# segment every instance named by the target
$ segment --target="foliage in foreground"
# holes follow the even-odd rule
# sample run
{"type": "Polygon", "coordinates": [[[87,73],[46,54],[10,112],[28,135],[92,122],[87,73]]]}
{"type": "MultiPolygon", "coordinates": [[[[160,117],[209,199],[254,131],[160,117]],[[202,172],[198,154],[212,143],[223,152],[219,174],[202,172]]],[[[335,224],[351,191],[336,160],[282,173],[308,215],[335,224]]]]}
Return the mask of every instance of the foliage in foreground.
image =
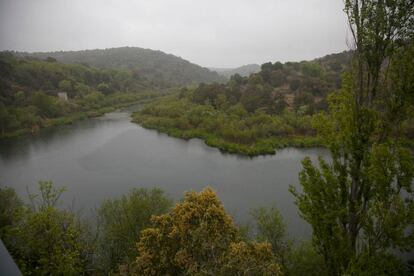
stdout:
{"type": "MultiPolygon", "coordinates": [[[[65,189],[54,188],[52,182],[40,182],[40,194],[30,196],[31,205],[22,204],[12,188],[0,188],[0,236],[25,275],[71,275],[75,274],[92,275],[105,275],[117,273],[124,275],[200,275],[275,275],[279,274],[296,276],[307,275],[329,275],[322,256],[310,242],[295,242],[289,238],[283,218],[275,207],[254,209],[253,213],[255,232],[246,235],[236,226],[223,208],[214,191],[208,188],[199,193],[193,192],[186,194],[183,200],[170,209],[171,201],[158,189],[135,189],[120,198],[107,200],[101,206],[97,214],[97,229],[92,223],[81,220],[79,215],[58,208],[60,196],[65,189]]],[[[371,268],[383,268],[396,275],[405,271],[403,267],[396,265],[402,263],[397,257],[387,254],[373,256],[365,255],[353,263],[352,270],[347,271],[352,275],[373,275],[371,268]]]]}
{"type": "Polygon", "coordinates": [[[371,1],[347,0],[345,6],[356,48],[353,71],[344,78],[342,89],[330,97],[330,113],[319,115],[315,126],[331,153],[332,162],[328,163],[321,158],[317,167],[308,158],[303,161],[303,168],[300,177],[303,193],[292,189],[301,215],[313,227],[313,242],[319,254],[323,256],[330,275],[402,275],[408,273],[404,263],[393,255],[398,250],[411,252],[414,247],[414,193],[412,185],[414,177],[414,161],[412,152],[402,146],[403,121],[408,118],[410,106],[414,101],[414,20],[414,6],[411,1],[371,1]]]}
{"type": "Polygon", "coordinates": [[[199,193],[190,193],[168,213],[160,215],[170,208],[171,202],[160,189],[136,189],[119,199],[107,200],[99,207],[96,233],[91,232],[91,222],[82,221],[78,215],[58,208],[59,200],[64,189],[55,188],[52,182],[39,182],[39,194],[29,194],[30,205],[26,205],[20,201],[12,188],[0,188],[0,210],[1,220],[0,235],[24,275],[73,275],[77,274],[94,275],[111,274],[119,269],[122,274],[128,267],[131,274],[151,275],[155,273],[182,274],[206,273],[210,275],[237,275],[245,273],[249,275],[278,275],[281,269],[269,243],[243,240],[239,231],[212,190],[208,188],[199,193]],[[136,246],[138,240],[138,251],[136,246]]]}
{"type": "Polygon", "coordinates": [[[141,231],[150,226],[150,218],[154,215],[160,215],[167,212],[172,205],[172,201],[166,197],[163,191],[159,189],[147,189],[142,188],[138,189],[134,189],[127,194],[115,199],[108,199],[103,202],[98,210],[98,224],[96,250],[97,263],[100,271],[107,273],[111,271],[117,270],[120,263],[131,263],[136,255],[136,249],[135,242],[139,239],[141,231]]]}
{"type": "MultiPolygon", "coordinates": [[[[88,262],[88,243],[84,241],[83,231],[82,226],[74,215],[68,212],[57,209],[56,204],[63,190],[55,189],[51,182],[39,182],[40,195],[31,195],[33,206],[28,207],[21,204],[15,204],[13,212],[13,220],[2,226],[1,236],[14,259],[24,275],[73,275],[82,273],[86,270],[86,266],[88,262]]],[[[15,202],[16,195],[11,190],[6,188],[1,190],[2,196],[2,200],[6,202],[15,202]]]]}
{"type": "Polygon", "coordinates": [[[165,274],[182,275],[280,275],[280,268],[272,252],[272,246],[268,243],[247,242],[241,241],[239,233],[232,220],[226,213],[220,201],[211,189],[208,188],[199,193],[186,193],[184,200],[176,205],[170,213],[152,218],[154,226],[144,230],[138,243],[138,256],[133,266],[133,274],[140,275],[161,275],[165,274]]]}
{"type": "Polygon", "coordinates": [[[272,249],[277,261],[281,265],[281,270],[284,275],[311,275],[319,276],[328,275],[322,258],[317,253],[311,243],[307,241],[295,241],[290,238],[286,228],[286,225],[278,209],[274,207],[262,207],[252,210],[252,214],[255,224],[255,232],[254,236],[257,241],[270,243],[272,245],[272,249]]]}

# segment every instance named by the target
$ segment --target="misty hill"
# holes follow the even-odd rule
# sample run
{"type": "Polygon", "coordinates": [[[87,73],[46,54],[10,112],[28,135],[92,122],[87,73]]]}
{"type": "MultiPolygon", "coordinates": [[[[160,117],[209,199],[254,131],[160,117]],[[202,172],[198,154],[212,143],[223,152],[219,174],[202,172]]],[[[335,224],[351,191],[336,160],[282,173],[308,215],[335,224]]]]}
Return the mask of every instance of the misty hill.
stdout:
{"type": "Polygon", "coordinates": [[[233,75],[238,74],[243,77],[248,76],[253,73],[256,73],[260,71],[260,65],[256,64],[247,64],[249,65],[245,65],[235,68],[210,68],[210,70],[212,70],[227,78],[229,78],[233,75]]]}
{"type": "Polygon", "coordinates": [[[44,59],[51,57],[62,63],[77,63],[100,68],[119,69],[128,69],[133,71],[134,75],[144,80],[154,87],[169,87],[186,85],[203,82],[207,83],[214,82],[221,82],[225,79],[217,73],[176,56],[159,51],[134,47],[122,47],[120,48],[99,49],[93,50],[71,51],[48,52],[38,53],[16,53],[20,55],[29,56],[44,59]]]}

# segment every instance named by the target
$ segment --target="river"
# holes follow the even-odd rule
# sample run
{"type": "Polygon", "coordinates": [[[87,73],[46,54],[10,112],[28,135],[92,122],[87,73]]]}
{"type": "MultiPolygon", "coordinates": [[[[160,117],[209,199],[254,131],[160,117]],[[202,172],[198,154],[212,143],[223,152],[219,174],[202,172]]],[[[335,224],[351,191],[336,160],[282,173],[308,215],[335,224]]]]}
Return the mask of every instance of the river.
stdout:
{"type": "Polygon", "coordinates": [[[95,209],[104,199],[117,197],[136,187],[159,187],[176,200],[180,199],[185,191],[199,191],[208,185],[216,190],[226,209],[240,224],[251,221],[250,209],[262,206],[277,206],[288,226],[289,235],[296,238],[309,237],[311,228],[298,215],[293,196],[288,191],[289,185],[299,186],[298,176],[301,166],[300,162],[306,156],[316,159],[318,155],[327,156],[326,149],[301,149],[291,148],[279,150],[276,155],[250,158],[222,153],[217,149],[206,146],[201,140],[195,139],[187,141],[170,137],[152,130],[148,130],[130,122],[129,110],[109,113],[101,117],[78,122],[71,125],[56,127],[43,130],[36,136],[0,141],[0,185],[13,187],[21,197],[26,197],[27,190],[35,192],[38,180],[51,180],[58,186],[65,186],[67,190],[62,198],[65,206],[88,212],[95,209]]]}

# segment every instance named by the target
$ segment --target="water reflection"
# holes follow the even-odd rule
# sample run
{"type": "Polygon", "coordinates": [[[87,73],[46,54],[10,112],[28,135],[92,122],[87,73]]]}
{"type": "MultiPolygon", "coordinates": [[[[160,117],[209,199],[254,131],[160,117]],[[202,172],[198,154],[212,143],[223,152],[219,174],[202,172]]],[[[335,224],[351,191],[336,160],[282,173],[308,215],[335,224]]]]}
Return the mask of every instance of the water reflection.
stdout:
{"type": "Polygon", "coordinates": [[[128,112],[114,112],[103,117],[87,120],[70,125],[42,131],[38,136],[21,138],[11,141],[0,141],[0,185],[12,185],[20,195],[26,195],[26,185],[33,191],[38,180],[51,180],[60,185],[64,185],[69,189],[64,198],[69,205],[74,197],[79,208],[91,209],[99,205],[102,200],[123,194],[135,187],[160,187],[177,200],[181,198],[184,191],[200,190],[206,186],[211,186],[217,191],[227,210],[240,222],[248,221],[250,209],[259,206],[268,206],[276,204],[287,221],[290,232],[297,236],[305,236],[309,234],[309,227],[299,217],[288,189],[288,185],[298,185],[298,174],[301,160],[308,155],[315,159],[319,155],[326,156],[326,151],[322,149],[282,149],[275,155],[250,158],[222,153],[217,149],[206,146],[201,140],[193,139],[188,141],[172,138],[152,130],[147,130],[130,122],[130,118],[128,112]]]}

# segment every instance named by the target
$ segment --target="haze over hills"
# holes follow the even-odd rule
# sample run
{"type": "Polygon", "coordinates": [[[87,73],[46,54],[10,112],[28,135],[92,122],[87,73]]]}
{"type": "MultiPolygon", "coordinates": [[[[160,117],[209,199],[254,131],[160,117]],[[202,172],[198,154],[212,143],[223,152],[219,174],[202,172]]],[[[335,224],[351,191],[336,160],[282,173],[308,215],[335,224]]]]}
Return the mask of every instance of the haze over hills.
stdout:
{"type": "Polygon", "coordinates": [[[136,47],[121,47],[119,48],[97,49],[92,50],[47,52],[33,53],[18,52],[17,55],[22,56],[28,56],[43,59],[50,57],[55,58],[58,62],[67,63],[77,63],[100,68],[117,69],[127,69],[131,70],[138,76],[145,79],[151,84],[158,87],[171,87],[203,82],[207,83],[212,82],[222,82],[226,80],[216,72],[213,72],[208,69],[192,63],[179,57],[156,50],[147,49],[136,47]]]}
{"type": "Polygon", "coordinates": [[[215,71],[221,75],[227,78],[229,78],[233,75],[238,74],[243,77],[248,76],[253,73],[258,73],[260,70],[260,65],[256,64],[249,64],[234,68],[209,68],[210,70],[215,71]]]}
{"type": "Polygon", "coordinates": [[[350,52],[334,54],[310,61],[281,63],[279,62],[262,64],[260,71],[244,77],[239,75],[247,75],[249,71],[255,69],[257,65],[244,66],[227,72],[234,76],[226,82],[224,77],[173,55],[168,55],[162,52],[145,49],[124,47],[111,49],[40,53],[0,52],[0,103],[4,104],[3,109],[8,114],[6,123],[2,126],[4,135],[11,135],[40,126],[47,125],[42,119],[69,116],[77,112],[88,112],[111,106],[135,101],[143,97],[145,91],[162,91],[169,87],[177,87],[197,83],[206,83],[199,86],[197,90],[202,99],[200,103],[209,102],[213,105],[224,99],[232,104],[240,102],[248,112],[252,112],[261,108],[278,113],[286,106],[293,108],[311,112],[323,108],[326,104],[325,98],[328,92],[335,90],[340,86],[340,75],[351,59],[350,52]],[[61,91],[66,92],[69,100],[64,103],[59,102],[57,96],[61,91]],[[37,98],[41,99],[35,109],[37,98]]]}
{"type": "MultiPolygon", "coordinates": [[[[329,54],[325,56],[318,58],[312,59],[314,60],[303,61],[299,63],[313,62],[317,63],[323,66],[325,65],[333,69],[339,69],[343,65],[348,63],[350,59],[351,55],[351,51],[343,51],[345,52],[329,54]]],[[[261,72],[261,65],[257,64],[248,64],[235,68],[220,68],[210,67],[209,69],[216,72],[220,75],[226,77],[228,80],[232,75],[238,74],[243,77],[247,77],[253,74],[261,72]]],[[[292,63],[291,61],[287,63],[292,63]]]]}

